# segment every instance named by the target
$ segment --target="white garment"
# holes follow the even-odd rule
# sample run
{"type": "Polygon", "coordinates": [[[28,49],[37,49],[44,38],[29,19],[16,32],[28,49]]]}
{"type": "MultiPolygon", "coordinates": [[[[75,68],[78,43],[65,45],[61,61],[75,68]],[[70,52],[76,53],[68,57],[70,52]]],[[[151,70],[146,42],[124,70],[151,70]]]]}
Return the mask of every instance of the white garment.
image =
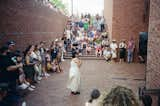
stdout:
{"type": "Polygon", "coordinates": [[[72,59],[71,64],[71,66],[69,72],[69,79],[68,83],[67,88],[74,92],[75,92],[79,91],[80,83],[80,73],[79,68],[77,63],[75,63],[72,59]]]}
{"type": "Polygon", "coordinates": [[[127,48],[127,45],[125,43],[121,42],[119,45],[119,48],[127,48]]]}
{"type": "Polygon", "coordinates": [[[35,52],[31,52],[31,56],[30,54],[31,58],[35,59],[39,59],[38,58],[35,52]]]}
{"type": "Polygon", "coordinates": [[[111,51],[105,50],[104,49],[103,55],[108,57],[111,56],[111,51]]]}
{"type": "Polygon", "coordinates": [[[112,56],[112,58],[117,58],[117,50],[116,50],[118,47],[119,46],[115,43],[111,43],[110,45],[112,56]]]}
{"type": "Polygon", "coordinates": [[[66,30],[67,38],[68,39],[72,38],[71,37],[71,31],[70,30],[66,30]]]}
{"type": "Polygon", "coordinates": [[[92,103],[87,102],[86,101],[85,106],[100,106],[100,100],[98,99],[94,100],[93,99],[92,103]]]}

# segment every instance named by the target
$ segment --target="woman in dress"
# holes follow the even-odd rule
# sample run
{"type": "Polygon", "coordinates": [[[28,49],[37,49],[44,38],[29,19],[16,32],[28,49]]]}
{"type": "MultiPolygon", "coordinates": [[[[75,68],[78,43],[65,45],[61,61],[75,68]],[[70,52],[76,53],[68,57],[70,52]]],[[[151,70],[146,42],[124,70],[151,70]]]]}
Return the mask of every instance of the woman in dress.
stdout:
{"type": "Polygon", "coordinates": [[[79,92],[80,88],[79,90],[80,86],[80,70],[79,70],[81,66],[82,63],[81,60],[79,60],[76,56],[76,54],[73,54],[72,57],[71,66],[69,72],[69,81],[67,87],[67,88],[71,90],[71,94],[75,95],[80,94],[80,90],[79,92]]]}

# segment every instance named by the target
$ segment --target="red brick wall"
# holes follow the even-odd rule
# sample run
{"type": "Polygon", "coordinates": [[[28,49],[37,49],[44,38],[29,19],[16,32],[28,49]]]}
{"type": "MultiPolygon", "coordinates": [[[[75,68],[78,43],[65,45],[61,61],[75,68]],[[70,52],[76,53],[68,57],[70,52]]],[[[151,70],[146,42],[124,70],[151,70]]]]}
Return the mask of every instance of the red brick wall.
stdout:
{"type": "Polygon", "coordinates": [[[159,10],[160,6],[160,0],[151,0],[150,7],[150,11],[149,28],[149,33],[148,50],[148,54],[147,71],[147,88],[150,89],[160,89],[160,8],[159,10]]]}
{"type": "Polygon", "coordinates": [[[126,39],[127,41],[132,35],[137,41],[139,33],[139,32],[146,31],[148,31],[148,22],[144,22],[144,5],[144,1],[146,0],[113,0],[113,17],[112,34],[112,38],[117,39],[118,41],[122,39],[126,39]]]}
{"type": "Polygon", "coordinates": [[[17,44],[18,48],[23,49],[29,44],[34,44],[39,42],[43,40],[49,42],[53,40],[58,37],[62,36],[63,31],[66,23],[67,17],[59,13],[58,13],[51,9],[41,3],[37,2],[34,0],[1,0],[0,3],[0,15],[1,13],[0,20],[0,33],[11,33],[11,34],[9,34],[2,36],[2,34],[0,36],[0,42],[1,46],[5,42],[9,40],[15,40],[17,44]],[[23,33],[22,35],[18,34],[12,34],[13,33],[23,33]],[[59,34],[53,34],[53,32],[55,33],[55,32],[59,34]]]}
{"type": "Polygon", "coordinates": [[[139,41],[139,32],[148,32],[148,20],[146,21],[144,21],[145,7],[145,0],[109,0],[105,0],[104,5],[105,9],[104,10],[104,14],[106,18],[107,21],[108,19],[108,23],[110,35],[112,39],[116,39],[118,42],[119,43],[121,39],[126,39],[127,41],[129,40],[131,36],[135,39],[136,44],[135,59],[135,60],[139,60],[136,58],[137,56],[139,41]],[[109,6],[110,5],[112,6],[109,6]]]}

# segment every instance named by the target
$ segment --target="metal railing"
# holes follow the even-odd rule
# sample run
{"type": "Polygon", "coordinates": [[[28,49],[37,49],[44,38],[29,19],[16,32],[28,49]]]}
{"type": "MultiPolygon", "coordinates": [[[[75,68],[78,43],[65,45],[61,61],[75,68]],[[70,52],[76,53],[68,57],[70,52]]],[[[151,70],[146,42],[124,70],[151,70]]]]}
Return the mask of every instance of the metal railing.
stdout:
{"type": "MultiPolygon", "coordinates": [[[[139,99],[142,100],[142,98],[146,95],[152,96],[150,95],[158,97],[158,101],[155,102],[157,102],[157,106],[160,106],[160,89],[146,89],[145,87],[141,87],[140,89],[139,87],[139,99]]],[[[153,100],[153,99],[152,98],[152,100],[153,100]]]]}

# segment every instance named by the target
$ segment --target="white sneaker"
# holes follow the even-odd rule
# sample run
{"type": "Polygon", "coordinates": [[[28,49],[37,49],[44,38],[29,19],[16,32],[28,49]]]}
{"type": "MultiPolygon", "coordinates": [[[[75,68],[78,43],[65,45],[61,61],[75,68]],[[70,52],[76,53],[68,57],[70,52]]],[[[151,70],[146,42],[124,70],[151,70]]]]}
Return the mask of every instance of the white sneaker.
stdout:
{"type": "Polygon", "coordinates": [[[25,100],[22,104],[22,106],[27,106],[25,100]]]}
{"type": "Polygon", "coordinates": [[[38,76],[37,78],[39,81],[42,80],[42,77],[38,76]]]}
{"type": "Polygon", "coordinates": [[[29,87],[30,83],[28,82],[24,83],[27,84],[29,87]]]}
{"type": "Polygon", "coordinates": [[[35,89],[36,87],[34,85],[30,85],[31,88],[35,89]]]}
{"type": "Polygon", "coordinates": [[[34,91],[34,89],[30,87],[28,87],[29,92],[30,91],[34,91]]]}
{"type": "Polygon", "coordinates": [[[24,84],[19,85],[19,88],[23,90],[25,90],[28,86],[29,85],[22,83],[24,84]]]}
{"type": "Polygon", "coordinates": [[[61,61],[65,61],[63,58],[61,61]]]}
{"type": "Polygon", "coordinates": [[[47,73],[46,74],[45,72],[45,76],[48,77],[51,75],[47,73]]]}

